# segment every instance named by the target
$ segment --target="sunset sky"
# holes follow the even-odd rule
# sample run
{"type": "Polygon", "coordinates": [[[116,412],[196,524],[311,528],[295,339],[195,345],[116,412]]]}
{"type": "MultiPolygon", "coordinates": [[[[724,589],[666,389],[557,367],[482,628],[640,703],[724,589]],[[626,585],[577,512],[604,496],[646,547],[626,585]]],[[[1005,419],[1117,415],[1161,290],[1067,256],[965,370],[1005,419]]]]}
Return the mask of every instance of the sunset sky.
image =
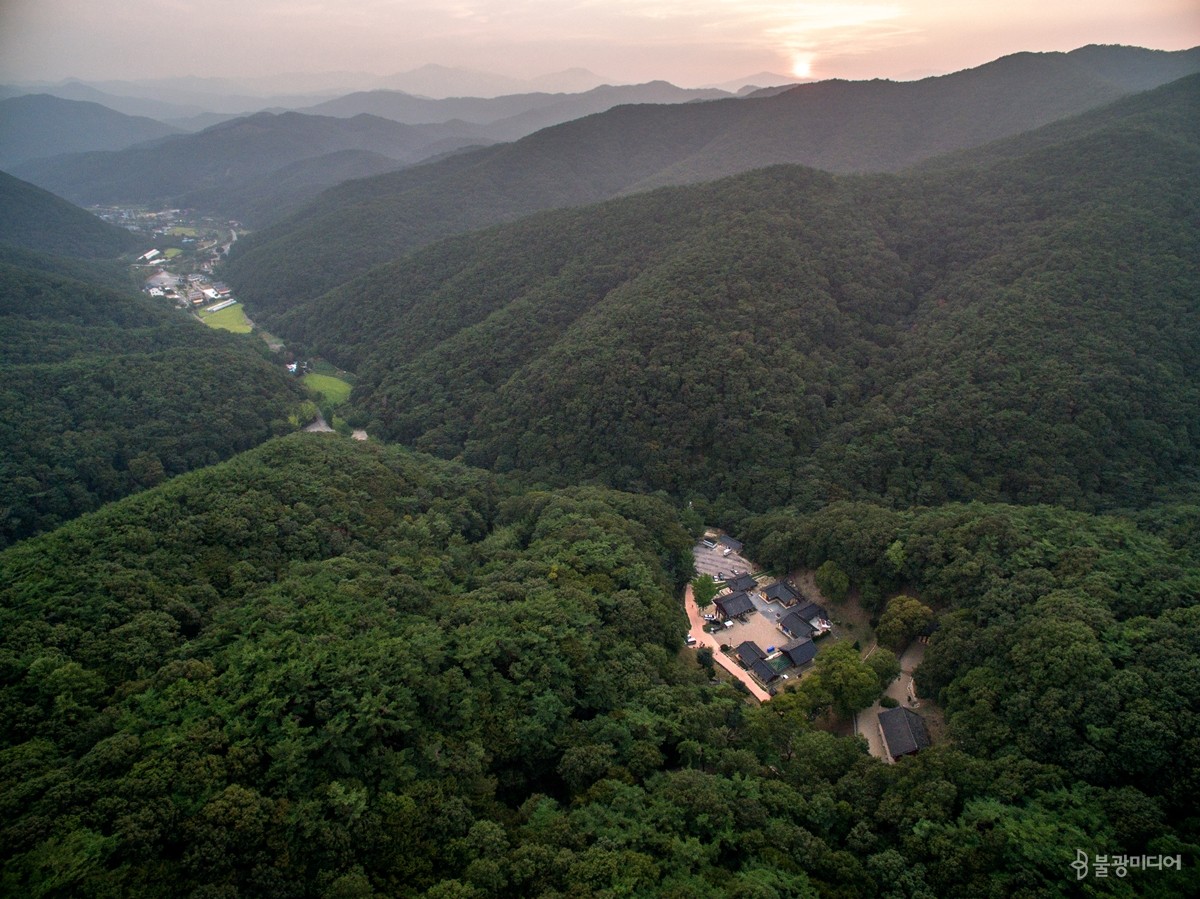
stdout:
{"type": "Polygon", "coordinates": [[[850,2],[788,2],[781,0],[317,0],[0,0],[0,77],[3,81],[164,77],[174,75],[241,76],[328,71],[396,73],[432,62],[527,77],[580,66],[620,83],[662,78],[686,86],[719,82],[763,71],[822,78],[911,78],[970,67],[1018,50],[1069,50],[1090,43],[1118,43],[1173,50],[1200,44],[1200,3],[1195,0],[854,0],[850,2]]]}

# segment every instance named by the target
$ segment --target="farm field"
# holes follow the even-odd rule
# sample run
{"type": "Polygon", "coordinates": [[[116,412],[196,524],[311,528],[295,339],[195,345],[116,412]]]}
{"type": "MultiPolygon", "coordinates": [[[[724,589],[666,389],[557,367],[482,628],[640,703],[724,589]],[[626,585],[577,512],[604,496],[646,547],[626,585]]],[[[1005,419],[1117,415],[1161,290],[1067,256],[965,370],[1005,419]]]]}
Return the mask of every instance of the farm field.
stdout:
{"type": "Polygon", "coordinates": [[[349,397],[353,385],[342,379],[331,375],[311,373],[304,376],[302,380],[306,387],[323,395],[326,401],[335,406],[344,403],[349,397]]]}
{"type": "Polygon", "coordinates": [[[251,333],[252,325],[246,316],[242,304],[237,304],[213,313],[200,312],[200,318],[207,326],[237,333],[251,333]]]}

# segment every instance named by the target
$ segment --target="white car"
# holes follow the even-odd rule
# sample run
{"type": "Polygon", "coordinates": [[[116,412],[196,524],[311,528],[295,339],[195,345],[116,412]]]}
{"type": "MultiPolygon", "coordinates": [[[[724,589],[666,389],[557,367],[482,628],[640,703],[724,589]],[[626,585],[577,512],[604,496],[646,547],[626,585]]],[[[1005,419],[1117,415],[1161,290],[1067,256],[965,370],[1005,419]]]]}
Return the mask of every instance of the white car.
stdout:
{"type": "Polygon", "coordinates": [[[686,643],[688,646],[692,646],[696,645],[697,641],[693,635],[689,633],[686,638],[686,643]]]}

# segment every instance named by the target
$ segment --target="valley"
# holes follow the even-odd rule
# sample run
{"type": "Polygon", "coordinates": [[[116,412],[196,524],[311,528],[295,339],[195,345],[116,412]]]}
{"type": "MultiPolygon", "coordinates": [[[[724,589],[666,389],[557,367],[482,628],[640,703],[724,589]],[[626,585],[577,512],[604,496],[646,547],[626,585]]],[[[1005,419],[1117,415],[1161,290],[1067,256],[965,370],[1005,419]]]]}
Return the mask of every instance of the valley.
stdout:
{"type": "Polygon", "coordinates": [[[497,97],[418,97],[379,88],[236,116],[193,133],[36,97],[1,101],[0,261],[0,894],[54,897],[744,897],[818,899],[1192,895],[1200,852],[1200,417],[1200,53],[1092,45],[1069,52],[1019,53],[952,74],[909,81],[827,81],[736,93],[655,83],[497,97]],[[1076,877],[1079,856],[1160,860],[1106,880],[1076,877]]]}

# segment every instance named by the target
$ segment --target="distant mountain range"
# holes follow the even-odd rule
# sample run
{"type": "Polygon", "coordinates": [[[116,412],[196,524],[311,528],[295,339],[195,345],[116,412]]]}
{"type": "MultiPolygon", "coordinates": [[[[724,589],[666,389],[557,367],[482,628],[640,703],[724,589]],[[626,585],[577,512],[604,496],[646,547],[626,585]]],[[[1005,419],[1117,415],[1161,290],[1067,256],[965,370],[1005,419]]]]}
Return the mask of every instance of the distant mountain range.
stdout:
{"type": "Polygon", "coordinates": [[[376,173],[385,168],[395,168],[481,142],[469,129],[451,125],[412,126],[364,114],[346,120],[288,112],[280,114],[262,113],[219,124],[196,134],[183,134],[120,151],[66,155],[34,161],[12,167],[14,173],[76,203],[184,203],[185,199],[235,197],[234,208],[213,198],[206,211],[233,214],[244,190],[256,196],[262,192],[260,179],[298,162],[329,156],[330,166],[323,171],[321,163],[314,163],[300,182],[292,179],[285,206],[294,202],[297,183],[305,184],[304,199],[345,178],[376,173]],[[358,157],[330,156],[345,151],[359,151],[358,157]]]}
{"type": "Polygon", "coordinates": [[[436,100],[396,91],[375,91],[352,94],[299,110],[306,113],[346,117],[365,113],[412,124],[458,120],[487,127],[477,129],[477,133],[496,141],[514,140],[546,127],[625,104],[675,104],[732,97],[730,93],[713,89],[682,89],[661,80],[644,84],[620,86],[603,85],[581,93],[528,93],[489,98],[471,96],[436,100]]]}
{"type": "Polygon", "coordinates": [[[515,139],[546,126],[626,103],[678,103],[731,96],[714,90],[687,91],[662,82],[622,87],[603,86],[581,94],[525,94],[495,99],[467,98],[436,100],[390,91],[355,94],[322,103],[303,112],[287,111],[229,119],[218,114],[205,114],[218,123],[192,135],[150,120],[124,116],[96,104],[39,95],[0,101],[0,111],[10,108],[6,163],[15,173],[77,203],[167,202],[238,219],[258,228],[288,214],[323,190],[349,179],[367,177],[467,147],[515,139]],[[79,155],[70,150],[123,150],[79,155]],[[145,143],[164,136],[173,140],[145,143]]]}
{"type": "Polygon", "coordinates": [[[246,296],[270,307],[320,295],[368,267],[444,236],[511,220],[538,210],[589,203],[658,186],[702,181],[781,162],[799,163],[835,172],[895,171],[934,157],[1026,131],[1140,90],[1150,82],[1163,83],[1200,68],[1200,50],[1167,53],[1126,47],[1089,47],[1070,53],[1016,54],[975,69],[915,82],[822,82],[803,85],[769,96],[674,105],[623,106],[539,131],[514,143],[487,148],[436,163],[334,188],[293,217],[240,242],[228,273],[246,296]]]}
{"type": "Polygon", "coordinates": [[[126,115],[96,103],[67,100],[45,94],[37,94],[0,100],[0,166],[6,168],[25,161],[59,154],[99,150],[119,150],[140,143],[180,133],[179,129],[145,117],[126,115]]]}

